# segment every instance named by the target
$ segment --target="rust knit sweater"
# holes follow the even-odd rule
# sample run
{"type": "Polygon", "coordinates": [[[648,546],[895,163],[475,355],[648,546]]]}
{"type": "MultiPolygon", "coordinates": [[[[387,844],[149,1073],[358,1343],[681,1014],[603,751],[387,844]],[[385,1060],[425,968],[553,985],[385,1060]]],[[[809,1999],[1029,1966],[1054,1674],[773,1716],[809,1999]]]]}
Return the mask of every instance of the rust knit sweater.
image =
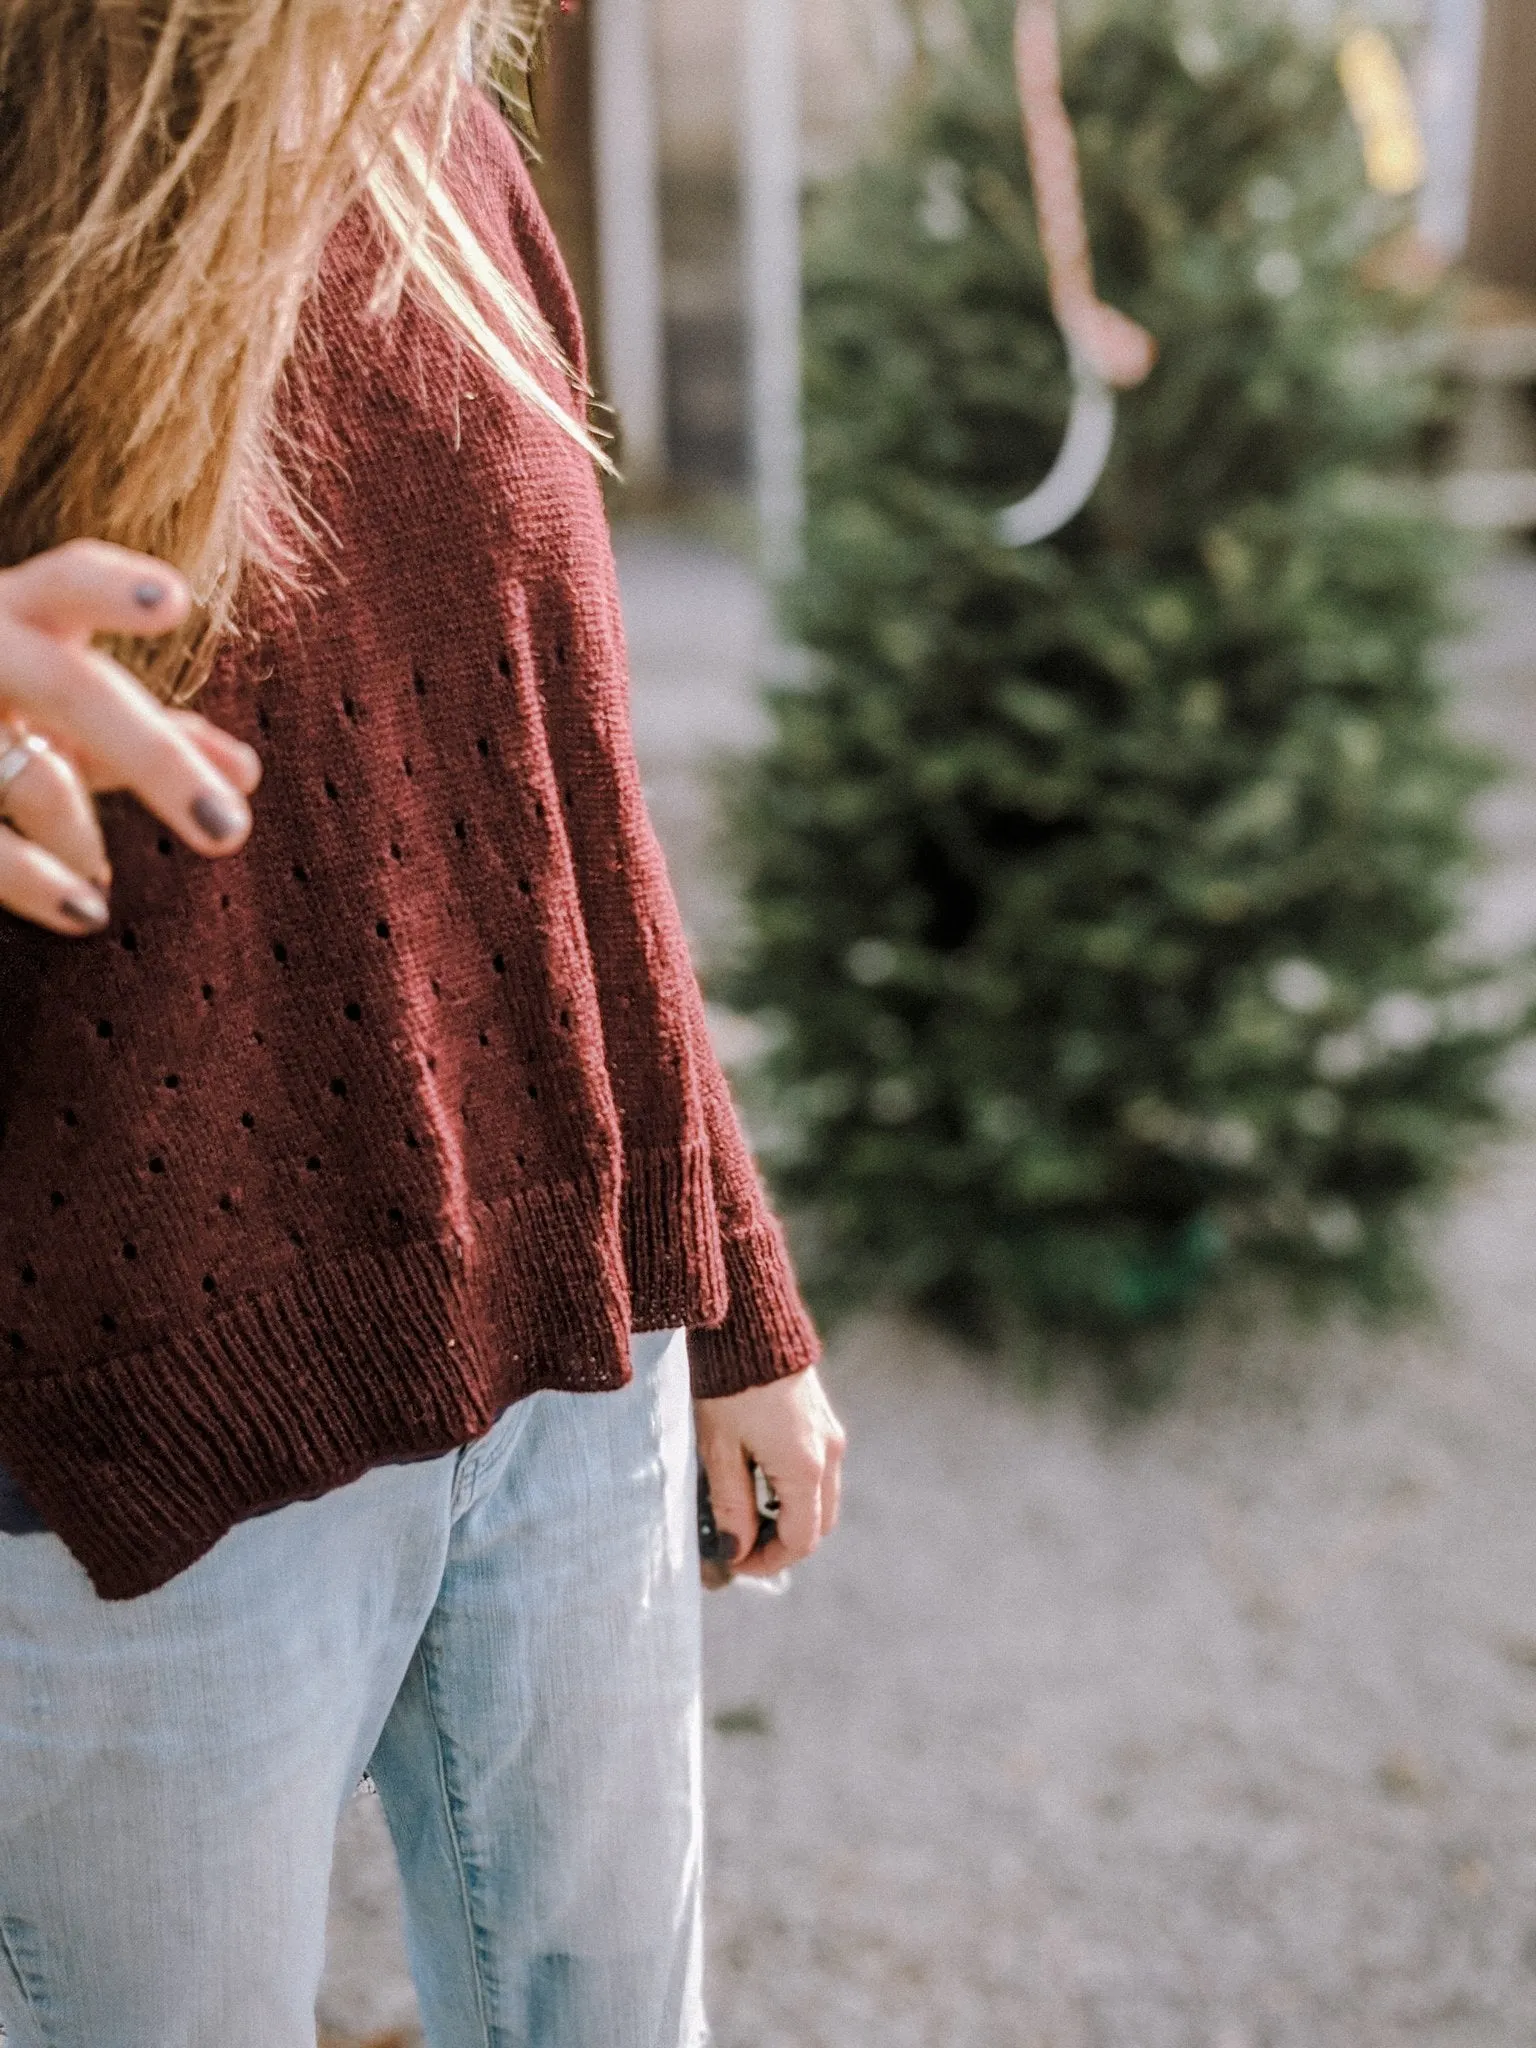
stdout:
{"type": "MultiPolygon", "coordinates": [[[[110,813],[117,924],[84,945],[0,918],[0,1461],[109,1598],[139,1595],[173,1577],[244,1516],[343,1484],[379,1462],[454,1449],[534,1388],[602,1391],[624,1383],[630,1330],[691,1326],[698,1394],[725,1394],[805,1368],[816,1344],[705,1033],[702,1005],[631,753],[619,598],[593,465],[411,301],[385,326],[366,310],[382,252],[361,210],[336,234],[296,358],[295,413],[325,543],[311,596],[261,619],[220,664],[204,708],[258,747],[267,765],[254,838],[234,861],[204,864],[126,804],[110,813]]],[[[514,141],[485,102],[467,99],[448,174],[461,205],[510,279],[539,304],[571,362],[583,357],[572,293],[514,141]]]]}

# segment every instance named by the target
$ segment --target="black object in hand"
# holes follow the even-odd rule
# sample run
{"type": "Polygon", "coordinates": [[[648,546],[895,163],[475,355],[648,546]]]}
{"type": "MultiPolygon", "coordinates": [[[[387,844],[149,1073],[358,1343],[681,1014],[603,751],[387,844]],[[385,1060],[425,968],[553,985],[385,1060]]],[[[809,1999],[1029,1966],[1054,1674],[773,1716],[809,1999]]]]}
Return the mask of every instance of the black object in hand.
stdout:
{"type": "Polygon", "coordinates": [[[720,1531],[715,1519],[708,1477],[701,1464],[698,1474],[698,1522],[700,1555],[705,1564],[728,1565],[735,1560],[739,1546],[734,1534],[720,1531]]]}
{"type": "MultiPolygon", "coordinates": [[[[733,1533],[720,1530],[715,1517],[707,1473],[701,1464],[698,1475],[698,1518],[700,1555],[705,1564],[728,1572],[738,1559],[740,1543],[733,1533]]],[[[761,1481],[761,1476],[755,1472],[754,1476],[758,1481],[760,1508],[755,1552],[763,1549],[777,1537],[776,1501],[761,1481]]]]}

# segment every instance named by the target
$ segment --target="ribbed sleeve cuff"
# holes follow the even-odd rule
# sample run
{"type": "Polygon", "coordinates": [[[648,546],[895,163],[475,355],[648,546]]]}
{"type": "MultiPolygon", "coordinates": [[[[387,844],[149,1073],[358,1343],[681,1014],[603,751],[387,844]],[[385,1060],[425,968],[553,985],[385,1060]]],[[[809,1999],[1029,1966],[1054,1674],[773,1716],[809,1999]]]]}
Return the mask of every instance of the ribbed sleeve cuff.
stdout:
{"type": "Polygon", "coordinates": [[[694,1396],[700,1399],[718,1398],[794,1375],[816,1364],[822,1352],[819,1337],[799,1294],[782,1228],[775,1221],[742,1237],[726,1237],[723,1248],[731,1305],[719,1326],[693,1330],[690,1339],[694,1396]]]}

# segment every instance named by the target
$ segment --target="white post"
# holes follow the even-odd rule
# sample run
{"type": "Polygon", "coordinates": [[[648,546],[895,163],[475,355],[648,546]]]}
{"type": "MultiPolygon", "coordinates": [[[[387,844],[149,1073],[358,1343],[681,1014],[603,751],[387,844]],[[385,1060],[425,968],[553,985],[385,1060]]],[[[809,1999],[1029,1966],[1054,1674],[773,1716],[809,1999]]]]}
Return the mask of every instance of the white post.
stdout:
{"type": "Polygon", "coordinates": [[[1427,239],[1451,259],[1465,248],[1470,221],[1485,11],[1484,0],[1432,0],[1429,36],[1420,68],[1420,91],[1430,170],[1420,205],[1420,225],[1427,239]]]}
{"type": "Polygon", "coordinates": [[[664,471],[666,430],[661,233],[659,204],[657,124],[653,70],[651,0],[596,0],[593,13],[593,112],[605,393],[621,422],[623,471],[632,483],[654,482],[664,471]]]}
{"type": "Polygon", "coordinates": [[[764,570],[773,579],[792,571],[798,558],[803,510],[803,441],[801,419],[801,169],[796,0],[743,0],[742,171],[753,475],[764,570]]]}

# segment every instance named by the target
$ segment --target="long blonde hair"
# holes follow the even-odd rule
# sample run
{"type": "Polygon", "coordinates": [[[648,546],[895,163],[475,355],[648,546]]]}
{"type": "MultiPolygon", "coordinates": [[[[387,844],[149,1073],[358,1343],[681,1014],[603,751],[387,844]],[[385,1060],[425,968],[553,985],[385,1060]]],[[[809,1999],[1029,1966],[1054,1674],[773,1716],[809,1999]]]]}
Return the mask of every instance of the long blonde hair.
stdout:
{"type": "Polygon", "coordinates": [[[557,353],[545,325],[496,271],[437,177],[467,51],[484,77],[523,75],[544,0],[0,0],[0,562],[10,562],[74,536],[95,535],[163,556],[185,573],[198,598],[198,615],[178,645],[131,650],[141,674],[166,697],[191,694],[233,618],[246,576],[293,582],[312,543],[299,480],[277,424],[279,388],[328,235],[349,205],[366,193],[394,257],[380,278],[375,308],[385,317],[407,283],[420,288],[481,359],[601,460],[583,425],[547,392],[537,370],[557,353]]]}

